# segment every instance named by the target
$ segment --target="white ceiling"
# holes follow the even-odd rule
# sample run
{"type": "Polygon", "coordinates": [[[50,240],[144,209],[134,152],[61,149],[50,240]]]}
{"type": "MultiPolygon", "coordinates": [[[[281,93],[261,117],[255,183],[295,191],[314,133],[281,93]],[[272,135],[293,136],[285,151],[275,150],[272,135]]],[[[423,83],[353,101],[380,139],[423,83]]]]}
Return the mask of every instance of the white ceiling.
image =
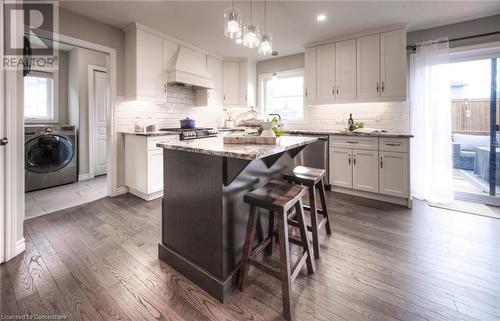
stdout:
{"type": "MultiPolygon", "coordinates": [[[[371,29],[396,24],[407,24],[410,31],[423,29],[492,15],[500,13],[500,1],[317,1],[274,1],[268,0],[268,29],[274,36],[274,49],[279,51],[280,56],[302,52],[304,44],[371,29]],[[317,23],[316,16],[320,13],[326,14],[327,18],[323,23],[317,23]]],[[[231,5],[231,1],[61,1],[61,6],[71,11],[98,20],[121,29],[134,21],[190,43],[222,57],[249,57],[261,59],[256,49],[247,49],[226,38],[223,33],[223,10],[231,5]]],[[[253,18],[260,23],[262,30],[264,21],[264,1],[253,1],[253,18]]],[[[244,22],[249,20],[249,1],[236,1],[235,5],[242,10],[244,22]]]]}

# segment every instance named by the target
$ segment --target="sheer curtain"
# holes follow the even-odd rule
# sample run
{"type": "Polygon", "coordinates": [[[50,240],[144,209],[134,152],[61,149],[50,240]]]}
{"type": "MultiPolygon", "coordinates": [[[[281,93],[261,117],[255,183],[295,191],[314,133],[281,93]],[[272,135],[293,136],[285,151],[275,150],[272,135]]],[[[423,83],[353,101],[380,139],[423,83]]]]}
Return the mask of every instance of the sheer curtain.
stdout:
{"type": "Polygon", "coordinates": [[[454,196],[452,181],[452,149],[450,83],[449,62],[449,43],[445,38],[440,40],[419,43],[415,54],[411,56],[410,81],[411,86],[410,97],[410,109],[411,129],[414,136],[411,147],[411,159],[412,193],[414,197],[437,203],[446,203],[452,201],[454,196]]]}

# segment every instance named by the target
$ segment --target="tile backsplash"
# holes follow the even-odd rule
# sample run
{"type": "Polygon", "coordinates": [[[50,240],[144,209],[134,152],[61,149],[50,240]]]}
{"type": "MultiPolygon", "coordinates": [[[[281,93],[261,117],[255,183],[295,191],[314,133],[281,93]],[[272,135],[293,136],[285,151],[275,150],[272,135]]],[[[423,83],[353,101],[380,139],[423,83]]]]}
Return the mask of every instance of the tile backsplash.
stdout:
{"type": "Polygon", "coordinates": [[[151,122],[156,124],[158,128],[179,127],[179,120],[188,117],[196,120],[196,126],[201,127],[209,127],[220,126],[224,118],[224,113],[221,108],[211,107],[193,107],[195,103],[195,97],[194,90],[190,88],[180,87],[168,87],[165,102],[127,101],[123,99],[117,105],[116,113],[117,117],[117,128],[118,132],[133,131],[136,118],[151,119],[151,122]]]}
{"type": "MultiPolygon", "coordinates": [[[[292,129],[326,129],[341,130],[345,129],[350,112],[355,122],[363,122],[366,127],[383,129],[395,132],[409,132],[409,107],[407,102],[379,102],[375,103],[360,103],[304,106],[304,119],[299,121],[284,121],[285,127],[292,129]]],[[[132,131],[137,117],[145,119],[151,118],[158,128],[179,127],[179,120],[187,117],[195,119],[197,127],[220,127],[224,126],[225,113],[221,107],[193,107],[195,100],[194,89],[182,87],[168,87],[166,101],[161,103],[138,101],[126,101],[122,99],[117,105],[117,126],[118,132],[132,131]]],[[[236,108],[230,111],[234,117],[246,109],[236,108]]]]}
{"type": "Polygon", "coordinates": [[[285,121],[285,127],[292,129],[317,129],[326,130],[330,129],[337,130],[344,130],[347,126],[347,121],[351,112],[355,122],[363,122],[365,127],[381,129],[396,132],[409,132],[409,105],[406,100],[405,102],[388,102],[338,104],[306,106],[304,108],[304,120],[296,121],[285,121]]]}

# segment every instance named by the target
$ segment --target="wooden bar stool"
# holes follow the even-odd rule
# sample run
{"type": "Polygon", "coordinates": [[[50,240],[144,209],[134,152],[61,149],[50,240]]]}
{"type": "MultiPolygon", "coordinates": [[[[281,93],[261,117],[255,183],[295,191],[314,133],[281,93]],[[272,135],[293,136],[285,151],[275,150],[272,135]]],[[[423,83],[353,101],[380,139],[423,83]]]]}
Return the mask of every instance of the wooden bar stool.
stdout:
{"type": "Polygon", "coordinates": [[[281,281],[283,305],[283,315],[286,320],[292,320],[291,299],[291,286],[303,265],[306,264],[309,273],[313,273],[315,268],[309,243],[301,200],[307,190],[304,186],[276,181],[271,181],[264,186],[245,195],[243,200],[251,205],[239,278],[239,287],[242,292],[246,285],[249,266],[251,265],[267,273],[281,281]],[[255,259],[266,248],[269,255],[272,250],[274,230],[274,219],[276,215],[278,223],[278,234],[280,259],[279,270],[255,259]],[[258,207],[269,211],[269,234],[266,239],[253,248],[256,227],[258,207]],[[300,232],[300,239],[288,235],[288,215],[295,208],[295,215],[300,232]],[[303,251],[298,261],[291,267],[289,248],[289,242],[302,246],[303,251]]]}
{"type": "MultiPolygon", "coordinates": [[[[324,224],[326,229],[327,234],[331,234],[330,222],[326,203],[325,190],[323,181],[326,171],[323,169],[319,169],[302,166],[296,166],[292,173],[287,173],[283,176],[286,181],[309,187],[308,188],[309,200],[309,206],[305,205],[302,207],[311,213],[311,226],[307,226],[308,230],[312,232],[313,245],[314,255],[316,259],[320,259],[319,246],[319,230],[324,224]],[[316,188],[319,189],[321,208],[318,208],[316,204],[316,188]],[[318,220],[318,213],[323,216],[321,220],[318,220]]],[[[294,226],[298,226],[299,222],[293,218],[289,223],[294,226]]]]}

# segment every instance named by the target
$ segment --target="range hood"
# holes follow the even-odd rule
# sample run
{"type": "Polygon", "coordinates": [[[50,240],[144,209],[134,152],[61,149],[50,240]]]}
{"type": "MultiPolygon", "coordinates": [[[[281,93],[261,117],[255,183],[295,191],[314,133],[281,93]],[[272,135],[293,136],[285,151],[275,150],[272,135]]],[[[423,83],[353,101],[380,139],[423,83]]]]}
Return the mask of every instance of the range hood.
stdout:
{"type": "Polygon", "coordinates": [[[203,53],[181,46],[178,49],[177,55],[173,57],[172,62],[168,70],[168,83],[185,86],[190,86],[196,88],[204,88],[209,89],[214,88],[214,82],[206,67],[206,57],[203,53]]]}

